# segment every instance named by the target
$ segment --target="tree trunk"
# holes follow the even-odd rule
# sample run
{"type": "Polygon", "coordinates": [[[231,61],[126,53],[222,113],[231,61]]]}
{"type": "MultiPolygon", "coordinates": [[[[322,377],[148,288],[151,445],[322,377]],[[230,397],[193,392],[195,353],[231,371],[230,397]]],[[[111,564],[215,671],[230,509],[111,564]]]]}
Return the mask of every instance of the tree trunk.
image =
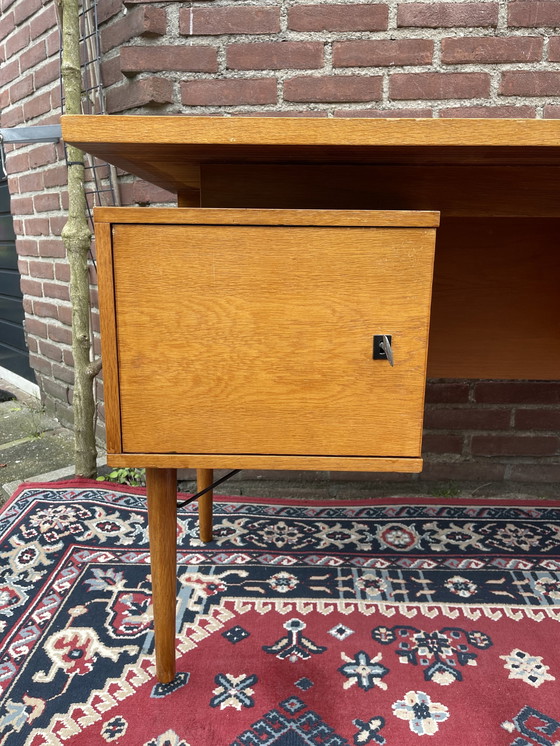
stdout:
{"type": "MultiPolygon", "coordinates": [[[[87,217],[84,184],[84,153],[76,147],[68,146],[68,192],[69,200],[68,219],[62,231],[62,236],[70,268],[70,297],[72,309],[72,348],[74,360],[74,379],[73,404],[75,447],[75,471],[77,475],[91,477],[96,475],[95,404],[93,389],[94,378],[100,368],[100,362],[91,362],[90,323],[90,300],[88,259],[91,237],[87,217]]],[[[65,99],[65,113],[70,114],[81,114],[81,78],[80,57],[79,0],[60,0],[63,36],[62,49],[62,86],[65,99]]]]}

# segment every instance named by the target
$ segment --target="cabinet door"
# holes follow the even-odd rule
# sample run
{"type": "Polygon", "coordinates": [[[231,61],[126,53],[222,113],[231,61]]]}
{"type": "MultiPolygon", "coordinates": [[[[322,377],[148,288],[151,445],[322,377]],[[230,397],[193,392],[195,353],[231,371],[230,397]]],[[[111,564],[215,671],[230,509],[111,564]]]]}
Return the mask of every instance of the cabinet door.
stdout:
{"type": "Polygon", "coordinates": [[[429,313],[435,231],[427,229],[342,227],[167,225],[120,225],[113,228],[113,251],[123,452],[163,453],[382,456],[420,456],[429,313]],[[375,334],[392,335],[394,368],[385,360],[372,360],[372,341],[375,334]]]}

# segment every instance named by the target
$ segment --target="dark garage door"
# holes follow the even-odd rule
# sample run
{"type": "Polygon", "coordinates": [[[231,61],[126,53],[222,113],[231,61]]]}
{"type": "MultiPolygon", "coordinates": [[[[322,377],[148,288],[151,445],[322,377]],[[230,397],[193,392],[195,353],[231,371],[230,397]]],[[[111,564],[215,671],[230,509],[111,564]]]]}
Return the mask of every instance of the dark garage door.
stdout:
{"type": "Polygon", "coordinates": [[[20,287],[20,279],[17,263],[17,258],[7,182],[0,172],[0,366],[16,374],[34,382],[35,378],[29,364],[29,355],[25,340],[23,324],[24,320],[23,299],[20,287]]]}

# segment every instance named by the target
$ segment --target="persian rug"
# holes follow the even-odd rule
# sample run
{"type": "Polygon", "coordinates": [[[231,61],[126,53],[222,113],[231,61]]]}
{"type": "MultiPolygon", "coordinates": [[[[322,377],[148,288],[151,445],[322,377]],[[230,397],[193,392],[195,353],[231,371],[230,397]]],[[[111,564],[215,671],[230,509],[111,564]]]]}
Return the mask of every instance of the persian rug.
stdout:
{"type": "Polygon", "coordinates": [[[0,745],[5,746],[313,746],[372,745],[558,746],[560,742],[560,502],[397,498],[355,502],[255,500],[247,498],[220,498],[215,505],[215,541],[205,545],[198,540],[196,504],[180,510],[178,523],[179,567],[177,631],[178,674],[170,685],[158,685],[154,672],[146,501],[142,490],[86,481],[23,486],[0,514],[0,685],[0,745]]]}

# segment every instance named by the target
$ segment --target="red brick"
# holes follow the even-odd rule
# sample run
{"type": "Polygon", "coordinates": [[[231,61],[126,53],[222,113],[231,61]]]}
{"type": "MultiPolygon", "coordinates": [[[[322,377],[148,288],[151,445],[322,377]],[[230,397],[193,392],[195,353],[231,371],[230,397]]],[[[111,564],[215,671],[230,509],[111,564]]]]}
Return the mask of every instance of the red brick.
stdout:
{"type": "Polygon", "coordinates": [[[463,449],[463,436],[450,434],[425,433],[423,437],[422,450],[423,453],[439,454],[461,454],[463,449]]]}
{"type": "Polygon", "coordinates": [[[112,113],[142,106],[155,105],[163,104],[172,102],[173,98],[173,86],[172,81],[158,77],[132,81],[120,86],[111,89],[107,92],[106,97],[107,110],[112,113]]]}
{"type": "Polygon", "coordinates": [[[38,95],[36,94],[27,101],[25,103],[23,107],[23,111],[26,121],[36,118],[52,110],[52,97],[51,92],[48,91],[38,95]]]}
{"type": "Polygon", "coordinates": [[[265,42],[263,43],[233,44],[227,47],[227,67],[231,69],[250,70],[274,70],[286,68],[291,69],[305,69],[318,68],[323,65],[323,42],[265,42]]]}
{"type": "Polygon", "coordinates": [[[33,92],[33,79],[32,75],[28,75],[10,86],[9,92],[10,98],[10,103],[14,103],[29,95],[33,92]]]}
{"type": "Polygon", "coordinates": [[[30,29],[31,39],[35,40],[47,30],[57,26],[57,21],[56,10],[54,4],[44,5],[45,10],[40,13],[34,15],[29,24],[30,29]]]}
{"type": "Polygon", "coordinates": [[[29,160],[31,169],[37,168],[54,163],[58,160],[58,156],[54,144],[50,143],[45,143],[47,144],[35,145],[29,153],[29,160]]]}
{"type": "Polygon", "coordinates": [[[28,46],[30,42],[30,34],[29,27],[27,24],[7,38],[5,42],[5,49],[6,59],[8,60],[16,55],[16,53],[28,46]]]}
{"type": "Polygon", "coordinates": [[[47,395],[66,404],[72,401],[72,393],[68,386],[64,386],[55,382],[55,381],[45,378],[42,382],[42,387],[47,395]]]}
{"type": "Polygon", "coordinates": [[[550,38],[549,43],[548,53],[548,57],[549,61],[558,62],[560,61],[560,36],[557,36],[550,38]]]}
{"type": "Polygon", "coordinates": [[[29,359],[31,367],[36,371],[38,371],[46,375],[52,375],[52,364],[43,357],[34,354],[30,354],[29,359]]]}
{"type": "Polygon", "coordinates": [[[523,106],[505,105],[503,106],[474,106],[470,107],[466,106],[446,108],[440,110],[439,115],[443,118],[535,118],[536,114],[536,109],[531,106],[523,106]]]}
{"type": "Polygon", "coordinates": [[[256,34],[273,33],[280,32],[280,12],[279,8],[253,6],[245,7],[188,8],[180,10],[179,29],[181,34],[186,35],[256,34]]]}
{"type": "Polygon", "coordinates": [[[71,326],[72,322],[72,308],[68,305],[57,305],[57,317],[59,321],[68,326],[71,326]]]}
{"type": "Polygon", "coordinates": [[[465,73],[394,73],[390,78],[390,97],[397,100],[430,99],[465,99],[487,97],[490,93],[490,76],[486,73],[471,72],[465,73]]]}
{"type": "Polygon", "coordinates": [[[502,73],[502,80],[499,92],[501,95],[528,96],[555,96],[560,95],[560,74],[556,71],[506,71],[502,73]]]}
{"type": "Polygon", "coordinates": [[[48,219],[44,218],[28,218],[25,222],[25,229],[27,235],[49,235],[49,223],[48,219]]]}
{"type": "Polygon", "coordinates": [[[552,436],[487,435],[474,435],[471,442],[471,453],[476,456],[551,456],[558,453],[560,439],[552,436]]]}
{"type": "Polygon", "coordinates": [[[101,49],[105,52],[118,46],[133,37],[144,36],[156,36],[166,34],[167,17],[165,8],[147,7],[136,7],[126,15],[118,19],[101,30],[101,49]]]}
{"type": "Polygon", "coordinates": [[[47,57],[50,57],[59,53],[60,45],[60,35],[58,29],[54,29],[48,33],[45,38],[46,50],[47,57]]]}
{"type": "Polygon", "coordinates": [[[68,366],[73,367],[73,354],[71,349],[64,349],[63,352],[63,359],[64,363],[68,366]]]}
{"type": "Polygon", "coordinates": [[[39,239],[38,245],[39,255],[45,258],[61,258],[65,256],[65,249],[63,243],[60,239],[52,239],[39,239]]]}
{"type": "Polygon", "coordinates": [[[319,118],[328,116],[328,112],[324,111],[314,111],[288,110],[286,111],[264,111],[244,112],[236,114],[236,116],[247,117],[260,117],[295,118],[301,117],[308,118],[319,118]]]}
{"type": "Polygon", "coordinates": [[[46,47],[44,41],[36,41],[27,49],[21,54],[20,58],[21,70],[23,71],[27,71],[36,66],[46,59],[46,47]]]}
{"type": "Polygon", "coordinates": [[[398,8],[397,23],[398,27],[425,27],[432,28],[455,27],[483,27],[496,26],[498,21],[498,3],[485,2],[479,3],[424,2],[418,3],[400,4],[398,8]]]}
{"type": "Polygon", "coordinates": [[[33,213],[33,199],[30,197],[22,197],[12,196],[10,202],[11,211],[12,215],[28,215],[33,213]]]}
{"type": "Polygon", "coordinates": [[[507,38],[501,37],[479,37],[447,38],[442,40],[442,63],[447,64],[470,63],[506,63],[539,61],[542,57],[543,45],[542,37],[516,37],[507,38]]]}
{"type": "Polygon", "coordinates": [[[4,13],[0,13],[0,41],[10,34],[14,30],[16,25],[15,22],[14,13],[4,13]]]}
{"type": "Polygon", "coordinates": [[[62,352],[60,347],[46,341],[41,340],[39,343],[39,349],[42,355],[43,355],[47,358],[56,362],[62,362],[62,352]]]}
{"type": "Polygon", "coordinates": [[[13,226],[14,232],[17,238],[17,236],[23,236],[25,232],[24,229],[24,222],[23,220],[18,218],[14,218],[13,222],[13,226]]]}
{"type": "Polygon", "coordinates": [[[53,364],[52,369],[54,378],[71,384],[74,380],[73,365],[73,359],[71,362],[67,362],[67,357],[71,357],[71,351],[64,349],[63,352],[63,360],[66,364],[66,366],[53,364]]]}
{"type": "Polygon", "coordinates": [[[1,111],[1,120],[2,126],[9,127],[16,126],[24,121],[23,112],[23,107],[17,106],[7,111],[1,111]]]}
{"type": "Polygon", "coordinates": [[[101,77],[106,88],[122,80],[123,76],[120,65],[120,55],[119,55],[108,60],[104,60],[101,64],[101,77]]]}
{"type": "Polygon", "coordinates": [[[6,166],[9,174],[14,174],[24,172],[29,170],[29,153],[21,153],[16,150],[12,150],[12,152],[8,154],[6,166]]]}
{"type": "Polygon", "coordinates": [[[515,427],[520,430],[547,430],[560,432],[560,411],[557,407],[552,409],[518,409],[515,414],[515,427]]]}
{"type": "Polygon", "coordinates": [[[540,1],[538,0],[512,0],[508,6],[508,25],[512,27],[533,27],[550,26],[555,27],[560,26],[560,5],[557,0],[540,1]]]}
{"type": "Polygon", "coordinates": [[[52,192],[36,195],[33,199],[34,208],[38,212],[45,212],[60,209],[60,199],[57,193],[52,192]]]}
{"type": "Polygon", "coordinates": [[[54,236],[60,236],[63,228],[67,221],[67,216],[55,216],[49,218],[50,234],[54,236]]]}
{"type": "Polygon", "coordinates": [[[540,464],[536,465],[526,464],[517,464],[509,467],[509,471],[508,478],[516,482],[543,483],[547,483],[560,482],[560,464],[540,464]]]}
{"type": "MultiPolygon", "coordinates": [[[[123,3],[122,0],[104,0],[103,4],[99,2],[97,11],[98,15],[98,23],[102,24],[121,11],[123,7],[123,3]]],[[[126,1],[126,6],[130,3],[126,1]]]]}
{"type": "Polygon", "coordinates": [[[123,200],[127,204],[149,205],[155,203],[163,203],[176,202],[176,196],[175,194],[140,179],[137,179],[133,182],[130,196],[125,201],[124,183],[121,188],[123,200]]]}
{"type": "Polygon", "coordinates": [[[462,382],[444,382],[428,381],[426,389],[426,393],[425,400],[427,404],[450,404],[448,403],[461,404],[469,402],[470,384],[462,382]]]}
{"type": "Polygon", "coordinates": [[[25,328],[27,333],[43,338],[47,338],[47,324],[33,317],[28,317],[25,321],[25,328]]]}
{"type": "Polygon", "coordinates": [[[388,6],[384,4],[355,4],[338,4],[304,5],[293,7],[288,10],[288,28],[297,31],[379,31],[388,29],[388,6]]]}
{"type": "Polygon", "coordinates": [[[70,271],[68,263],[56,263],[55,268],[55,279],[61,282],[70,282],[70,271]]]}
{"type": "Polygon", "coordinates": [[[349,118],[429,118],[433,116],[432,109],[411,109],[407,108],[399,109],[353,109],[345,109],[335,110],[334,117],[349,118]]]}
{"type": "Polygon", "coordinates": [[[335,42],[333,46],[333,66],[338,67],[355,67],[409,65],[417,65],[430,64],[432,60],[434,43],[430,40],[414,39],[403,39],[399,40],[362,40],[335,42]]]}
{"type": "Polygon", "coordinates": [[[42,297],[43,295],[42,283],[38,281],[30,279],[26,277],[21,277],[20,282],[21,291],[25,294],[29,296],[42,297]]]}
{"type": "Polygon", "coordinates": [[[510,412],[503,409],[469,408],[450,408],[428,409],[425,414],[424,425],[427,430],[503,430],[509,428],[510,418],[510,412]]]}
{"type": "Polygon", "coordinates": [[[44,184],[45,188],[61,186],[66,186],[67,182],[67,173],[66,166],[61,165],[53,168],[44,169],[44,184]]]}
{"type": "Polygon", "coordinates": [[[421,481],[442,481],[455,480],[477,482],[503,481],[506,471],[506,466],[502,464],[485,461],[481,462],[445,462],[441,461],[433,462],[425,462],[424,468],[419,477],[421,481]]]}
{"type": "Polygon", "coordinates": [[[544,108],[544,113],[543,115],[545,119],[560,119],[560,105],[546,105],[544,108]]]}
{"type": "Polygon", "coordinates": [[[4,87],[9,83],[19,77],[20,71],[19,59],[15,59],[10,62],[3,63],[0,67],[0,86],[4,87]]]}
{"type": "Polygon", "coordinates": [[[45,297],[54,298],[60,300],[69,301],[70,299],[69,286],[65,284],[50,283],[44,282],[43,287],[45,297]]]}
{"type": "Polygon", "coordinates": [[[52,262],[44,261],[29,261],[29,272],[32,277],[39,278],[54,279],[54,268],[52,262]]]}
{"type": "Polygon", "coordinates": [[[210,105],[233,106],[247,104],[266,104],[277,103],[277,82],[275,78],[256,79],[196,80],[182,83],[181,88],[182,103],[187,106],[210,105]]]}
{"type": "Polygon", "coordinates": [[[72,334],[71,329],[65,326],[58,324],[52,324],[52,323],[48,325],[48,338],[54,342],[66,344],[71,346],[72,340],[72,334]]]}
{"type": "Polygon", "coordinates": [[[46,301],[34,301],[33,306],[33,314],[40,317],[58,319],[58,311],[57,307],[54,303],[46,301]]]}
{"type": "Polygon", "coordinates": [[[58,59],[52,59],[34,72],[34,84],[36,89],[58,80],[60,73],[60,63],[58,59]]]}
{"type": "MultiPolygon", "coordinates": [[[[17,242],[17,249],[18,255],[29,256],[38,256],[38,243],[36,239],[27,239],[20,238],[17,242]]],[[[25,272],[20,266],[20,272],[25,272]]]]}
{"type": "Polygon", "coordinates": [[[132,46],[122,48],[120,54],[120,65],[122,73],[156,72],[165,70],[203,72],[216,72],[218,68],[217,55],[217,48],[208,46],[166,45],[168,46],[132,46]]]}
{"type": "Polygon", "coordinates": [[[23,21],[29,20],[33,16],[42,8],[42,0],[24,0],[26,1],[15,4],[14,9],[14,18],[17,26],[21,25],[23,21]]]}
{"type": "Polygon", "coordinates": [[[284,97],[285,101],[300,102],[361,102],[379,100],[382,96],[382,76],[359,76],[339,75],[337,76],[323,76],[319,77],[303,76],[286,80],[284,84],[284,97]]]}
{"type": "Polygon", "coordinates": [[[554,382],[486,381],[477,383],[474,389],[475,401],[479,403],[502,404],[560,404],[560,382],[554,382]]]}

